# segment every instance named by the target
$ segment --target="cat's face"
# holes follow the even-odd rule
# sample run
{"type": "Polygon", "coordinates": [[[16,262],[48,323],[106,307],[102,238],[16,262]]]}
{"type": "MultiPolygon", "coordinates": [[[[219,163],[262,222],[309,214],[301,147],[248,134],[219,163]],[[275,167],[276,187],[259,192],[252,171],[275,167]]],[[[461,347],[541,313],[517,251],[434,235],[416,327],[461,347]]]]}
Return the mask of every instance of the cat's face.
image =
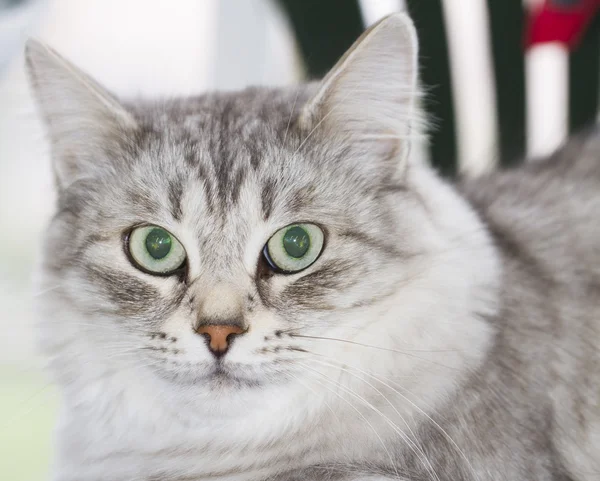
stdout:
{"type": "MultiPolygon", "coordinates": [[[[381,351],[427,351],[455,345],[445,340],[458,330],[440,319],[461,302],[460,295],[447,305],[437,305],[456,288],[453,247],[458,241],[450,238],[432,214],[436,200],[428,198],[429,173],[409,164],[407,145],[415,86],[414,33],[406,33],[406,25],[386,25],[365,38],[320,85],[294,91],[254,90],[153,104],[121,105],[90,79],[41,46],[33,45],[29,55],[33,81],[50,129],[60,201],[44,244],[43,288],[52,294],[44,297],[50,351],[75,363],[82,352],[98,366],[105,364],[148,373],[172,385],[196,389],[218,397],[225,392],[318,381],[325,366],[334,370],[344,365],[369,370],[377,366],[381,351]],[[406,57],[391,61],[383,50],[391,41],[406,57]],[[373,71],[385,63],[385,84],[373,71]]],[[[421,356],[407,353],[393,369],[415,376],[432,364],[421,356]]]]}
{"type": "MultiPolygon", "coordinates": [[[[127,149],[97,152],[97,163],[115,166],[75,180],[61,195],[59,210],[46,241],[46,267],[53,280],[64,286],[54,292],[68,310],[97,325],[106,348],[117,355],[114,345],[122,345],[143,363],[152,363],[152,369],[178,383],[206,383],[240,380],[249,384],[288,380],[284,373],[299,370],[294,361],[309,358],[309,352],[321,350],[317,341],[295,336],[305,335],[360,340],[359,333],[366,323],[378,321],[373,309],[398,289],[398,284],[415,274],[416,257],[423,253],[419,230],[395,220],[398,208],[411,213],[403,217],[414,222],[425,213],[411,193],[401,193],[402,185],[373,175],[357,176],[351,147],[287,124],[295,95],[255,90],[240,94],[162,105],[138,112],[140,130],[127,149]],[[238,326],[246,332],[235,335],[225,354],[211,352],[206,334],[197,333],[199,327],[212,324],[238,326]],[[308,239],[309,250],[288,252],[283,241],[290,226],[308,239]],[[152,250],[152,241],[170,243],[169,252],[152,250]],[[266,104],[270,113],[259,112],[266,104]]],[[[329,343],[328,352],[335,361],[344,346],[329,343]]]]}

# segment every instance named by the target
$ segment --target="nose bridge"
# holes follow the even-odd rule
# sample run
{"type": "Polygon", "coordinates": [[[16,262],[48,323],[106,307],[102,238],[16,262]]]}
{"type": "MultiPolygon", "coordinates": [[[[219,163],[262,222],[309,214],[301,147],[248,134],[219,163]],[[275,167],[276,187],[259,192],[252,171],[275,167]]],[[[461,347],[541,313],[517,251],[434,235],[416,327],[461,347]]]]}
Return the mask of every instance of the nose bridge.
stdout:
{"type": "Polygon", "coordinates": [[[242,295],[239,288],[237,288],[231,284],[221,282],[210,287],[201,298],[199,309],[199,317],[206,320],[206,324],[218,324],[222,321],[229,324],[233,321],[239,320],[242,316],[242,295]]]}
{"type": "Polygon", "coordinates": [[[195,331],[204,337],[212,354],[218,358],[225,354],[235,337],[243,334],[248,330],[243,319],[242,291],[230,283],[218,283],[207,289],[201,298],[198,313],[198,319],[195,331]]]}

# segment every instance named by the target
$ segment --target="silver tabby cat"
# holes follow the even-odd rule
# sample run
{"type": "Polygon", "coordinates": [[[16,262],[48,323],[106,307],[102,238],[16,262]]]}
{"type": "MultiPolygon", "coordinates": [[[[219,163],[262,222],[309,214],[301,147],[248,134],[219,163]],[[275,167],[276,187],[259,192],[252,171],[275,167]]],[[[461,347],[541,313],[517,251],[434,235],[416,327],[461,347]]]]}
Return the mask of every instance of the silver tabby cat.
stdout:
{"type": "Polygon", "coordinates": [[[124,481],[403,480],[418,481],[505,480],[592,481],[600,478],[600,134],[595,131],[575,140],[551,160],[451,186],[410,153],[417,126],[417,40],[411,21],[395,14],[369,29],[322,82],[293,89],[258,89],[163,101],[120,101],[49,48],[30,40],[26,57],[31,80],[50,137],[58,195],[58,208],[46,234],[39,278],[41,343],[64,398],[53,479],[57,481],[124,481]]]}

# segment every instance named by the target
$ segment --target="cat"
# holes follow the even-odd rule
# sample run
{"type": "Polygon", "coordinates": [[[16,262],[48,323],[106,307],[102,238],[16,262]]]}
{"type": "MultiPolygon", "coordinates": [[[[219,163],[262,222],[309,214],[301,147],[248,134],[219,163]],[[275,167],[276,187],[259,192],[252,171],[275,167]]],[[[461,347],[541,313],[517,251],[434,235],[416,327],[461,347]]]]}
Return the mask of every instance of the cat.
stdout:
{"type": "Polygon", "coordinates": [[[469,480],[507,480],[590,481],[600,478],[600,133],[596,128],[576,138],[550,160],[451,184],[411,153],[411,143],[419,134],[418,43],[413,24],[405,14],[393,14],[367,30],[323,80],[292,88],[249,88],[243,91],[157,101],[118,99],[43,43],[31,39],[25,49],[28,74],[50,141],[59,204],[44,239],[38,278],[40,345],[63,396],[53,477],[54,481],[469,480]]]}

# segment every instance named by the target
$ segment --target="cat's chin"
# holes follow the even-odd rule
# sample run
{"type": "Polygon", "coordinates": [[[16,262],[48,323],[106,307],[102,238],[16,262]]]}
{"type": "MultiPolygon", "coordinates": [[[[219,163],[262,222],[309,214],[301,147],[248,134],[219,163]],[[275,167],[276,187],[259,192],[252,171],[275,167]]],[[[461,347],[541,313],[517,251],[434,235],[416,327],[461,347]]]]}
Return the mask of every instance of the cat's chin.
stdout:
{"type": "Polygon", "coordinates": [[[241,366],[236,364],[226,364],[219,362],[214,362],[209,366],[187,367],[183,369],[167,369],[157,368],[153,371],[164,381],[187,387],[197,387],[207,390],[222,391],[228,389],[243,389],[254,390],[263,388],[266,384],[283,384],[288,382],[290,378],[283,372],[274,370],[264,366],[258,367],[241,366]]]}

